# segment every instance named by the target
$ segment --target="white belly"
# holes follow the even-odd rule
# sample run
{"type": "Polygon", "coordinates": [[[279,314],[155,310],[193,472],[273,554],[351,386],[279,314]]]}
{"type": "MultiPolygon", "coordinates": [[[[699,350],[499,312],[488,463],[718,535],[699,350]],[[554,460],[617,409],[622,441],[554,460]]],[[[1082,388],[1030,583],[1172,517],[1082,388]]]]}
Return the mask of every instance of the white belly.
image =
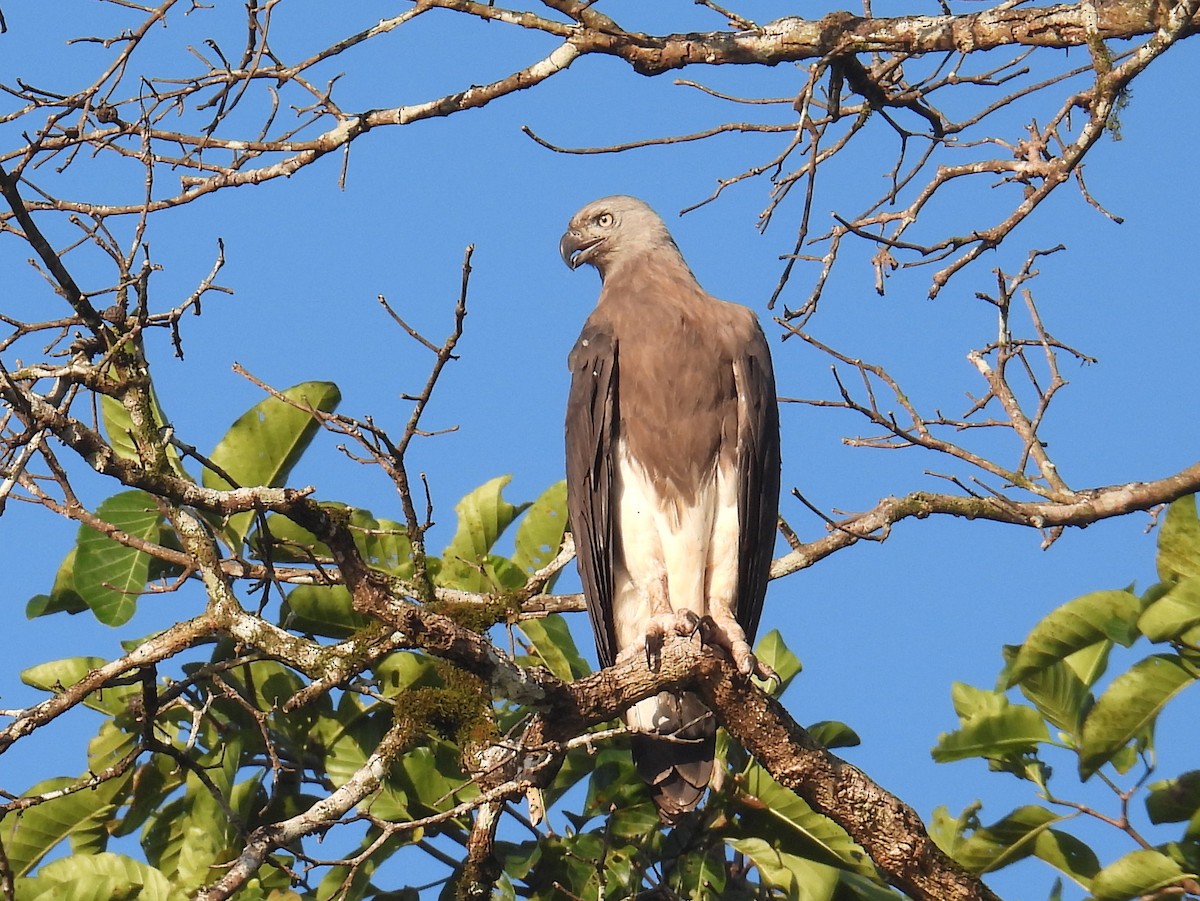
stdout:
{"type": "Polygon", "coordinates": [[[618,652],[643,643],[651,617],[689,609],[699,617],[709,615],[721,621],[732,617],[737,581],[738,555],[738,525],[736,479],[714,461],[691,502],[681,502],[668,486],[656,486],[643,468],[630,458],[624,441],[620,442],[617,455],[615,499],[620,551],[614,576],[614,621],[618,652]]]}

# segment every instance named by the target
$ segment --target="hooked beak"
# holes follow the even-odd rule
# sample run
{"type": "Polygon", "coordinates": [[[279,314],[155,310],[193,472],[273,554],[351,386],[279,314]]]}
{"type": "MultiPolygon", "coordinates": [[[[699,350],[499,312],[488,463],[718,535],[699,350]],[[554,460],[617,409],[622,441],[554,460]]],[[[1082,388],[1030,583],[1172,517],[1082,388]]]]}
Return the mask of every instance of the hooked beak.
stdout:
{"type": "Polygon", "coordinates": [[[560,254],[564,262],[573,270],[590,261],[592,254],[589,252],[603,241],[603,237],[594,237],[586,238],[575,230],[569,230],[562,237],[560,241],[560,254]]]}

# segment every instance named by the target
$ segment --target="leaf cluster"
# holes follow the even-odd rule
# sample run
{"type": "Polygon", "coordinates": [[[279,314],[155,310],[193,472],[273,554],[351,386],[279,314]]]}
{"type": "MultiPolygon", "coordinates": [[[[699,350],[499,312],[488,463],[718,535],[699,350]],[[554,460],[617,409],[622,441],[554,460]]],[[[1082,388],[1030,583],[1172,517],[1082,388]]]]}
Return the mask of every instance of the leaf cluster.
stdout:
{"type": "Polygon", "coordinates": [[[1200,771],[1188,771],[1169,778],[1156,778],[1155,726],[1172,699],[1200,679],[1200,531],[1195,496],[1187,496],[1169,506],[1159,533],[1157,563],[1159,581],[1139,595],[1132,588],[1091,592],[1063,604],[1039,621],[1021,645],[1004,648],[1005,666],[993,691],[958,683],[951,693],[960,728],[941,736],[932,754],[941,763],[981,757],[993,771],[1010,773],[1033,784],[1043,803],[1022,806],[994,823],[981,825],[976,804],[954,818],[943,807],[935,815],[931,831],[946,851],[975,873],[992,871],[1032,856],[1043,860],[1099,901],[1118,901],[1165,892],[1195,894],[1200,866],[1200,771]],[[1070,798],[1048,760],[1065,756],[1072,761],[1079,782],[1100,782],[1116,809],[1112,813],[1070,798]],[[1124,836],[1129,851],[1107,863],[1071,829],[1088,820],[1101,822],[1124,836]],[[1141,834],[1138,819],[1152,825],[1182,823],[1179,835],[1153,844],[1141,834]],[[1142,652],[1127,669],[1109,672],[1118,647],[1142,652]],[[1140,817],[1130,806],[1139,797],[1140,817]],[[1024,701],[1010,699],[1014,688],[1024,701]]]}
{"type": "MultiPolygon", "coordinates": [[[[309,584],[264,581],[261,615],[345,668],[338,687],[309,698],[292,654],[264,639],[252,646],[229,637],[212,639],[207,657],[177,655],[168,667],[149,666],[85,699],[103,718],[82,776],[47,779],[23,791],[0,826],[0,837],[21,898],[64,897],[64,882],[112,892],[112,897],[182,898],[210,883],[256,829],[302,815],[360,774],[394,728],[399,749],[368,801],[345,820],[360,825],[332,858],[317,859],[304,841],[286,847],[234,896],[240,899],[414,898],[419,885],[397,888],[396,865],[431,856],[446,864],[440,891],[448,899],[460,891],[456,872],[472,828],[471,808],[496,775],[480,769],[480,755],[529,719],[529,709],[491,694],[480,678],[414,647],[377,651],[388,630],[353,608],[349,591],[334,579],[334,553],[315,534],[281,514],[247,512],[207,523],[239,565],[308,571],[309,584]],[[145,861],[109,850],[112,840],[135,837],[145,861]],[[65,841],[70,852],[50,860],[65,841]]],[[[838,827],[779,784],[724,733],[719,746],[720,785],[708,805],[671,833],[660,830],[656,811],[632,765],[623,730],[599,727],[569,748],[555,778],[539,792],[550,817],[536,825],[513,807],[494,851],[504,870],[497,887],[502,897],[626,897],[644,891],[685,898],[759,898],[793,896],[802,886],[815,897],[892,897],[865,853],[838,827]]],[[[557,555],[565,525],[565,486],[556,483],[530,504],[507,501],[504,476],[483,484],[456,504],[458,527],[444,552],[421,561],[437,588],[449,592],[428,605],[474,631],[500,624],[518,651],[516,660],[571,682],[591,672],[560,615],[520,619],[515,594],[557,555]],[[511,551],[497,547],[513,525],[511,551]]],[[[124,491],[98,505],[95,525],[83,525],[49,592],[29,601],[30,617],[89,612],[110,626],[126,624],[150,591],[190,577],[167,551],[180,546],[159,506],[143,491],[124,491]]],[[[204,462],[201,484],[218,489],[283,484],[319,430],[318,413],[333,410],[341,395],[331,383],[308,382],[269,397],[238,418],[204,462]]],[[[361,558],[400,587],[414,578],[416,553],[408,526],[361,509],[325,505],[348,522],[361,558]]],[[[74,687],[108,661],[93,657],[55,660],[22,672],[23,681],[52,695],[74,687]]],[[[778,672],[780,693],[799,674],[801,664],[776,631],[758,645],[759,657],[778,672]]],[[[135,454],[120,405],[104,405],[106,432],[122,453],[135,454]]],[[[830,747],[857,744],[857,735],[842,723],[818,723],[811,732],[830,747]]],[[[191,479],[178,456],[173,471],[191,479]]]]}

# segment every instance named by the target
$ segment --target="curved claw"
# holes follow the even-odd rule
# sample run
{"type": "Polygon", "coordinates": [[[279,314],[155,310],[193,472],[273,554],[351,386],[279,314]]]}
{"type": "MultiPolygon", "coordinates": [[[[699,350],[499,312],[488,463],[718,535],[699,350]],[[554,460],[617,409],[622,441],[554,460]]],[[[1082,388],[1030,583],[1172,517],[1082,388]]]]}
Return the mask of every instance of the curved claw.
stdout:
{"type": "Polygon", "coordinates": [[[673,612],[655,615],[650,618],[646,626],[645,635],[641,643],[627,648],[618,654],[618,660],[624,660],[636,653],[644,651],[648,668],[656,672],[661,664],[661,650],[668,636],[675,635],[690,637],[702,630],[702,619],[690,610],[681,610],[673,612]]]}
{"type": "Polygon", "coordinates": [[[732,646],[731,655],[739,673],[745,676],[755,676],[764,681],[780,681],[778,676],[770,666],[758,660],[748,645],[745,641],[735,641],[732,646]]]}
{"type": "Polygon", "coordinates": [[[744,636],[740,627],[735,624],[723,626],[711,617],[705,617],[701,624],[702,638],[705,644],[721,648],[729,655],[739,673],[745,676],[755,676],[765,681],[780,681],[778,676],[770,666],[758,660],[744,636]]]}

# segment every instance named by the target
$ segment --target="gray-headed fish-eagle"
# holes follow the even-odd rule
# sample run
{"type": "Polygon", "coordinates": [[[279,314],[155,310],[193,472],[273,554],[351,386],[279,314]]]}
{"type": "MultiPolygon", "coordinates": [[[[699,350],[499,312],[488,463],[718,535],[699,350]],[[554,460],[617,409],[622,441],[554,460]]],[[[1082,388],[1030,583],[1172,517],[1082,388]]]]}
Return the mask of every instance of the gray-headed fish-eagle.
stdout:
{"type": "MultiPolygon", "coordinates": [[[[711,297],[698,283],[660,217],[645,202],[630,196],[611,196],[590,203],[573,216],[560,244],[561,257],[573,269],[588,263],[597,269],[603,282],[598,302],[570,355],[571,384],[565,422],[568,509],[586,601],[602,667],[636,652],[653,656],[667,635],[701,633],[708,644],[723,647],[743,674],[766,674],[750,650],[761,614],[776,533],[780,471],[778,410],[769,346],[752,310],[711,297]]],[[[712,776],[716,723],[696,694],[663,692],[634,705],[625,716],[633,735],[634,760],[666,824],[696,807],[712,776]]]]}

